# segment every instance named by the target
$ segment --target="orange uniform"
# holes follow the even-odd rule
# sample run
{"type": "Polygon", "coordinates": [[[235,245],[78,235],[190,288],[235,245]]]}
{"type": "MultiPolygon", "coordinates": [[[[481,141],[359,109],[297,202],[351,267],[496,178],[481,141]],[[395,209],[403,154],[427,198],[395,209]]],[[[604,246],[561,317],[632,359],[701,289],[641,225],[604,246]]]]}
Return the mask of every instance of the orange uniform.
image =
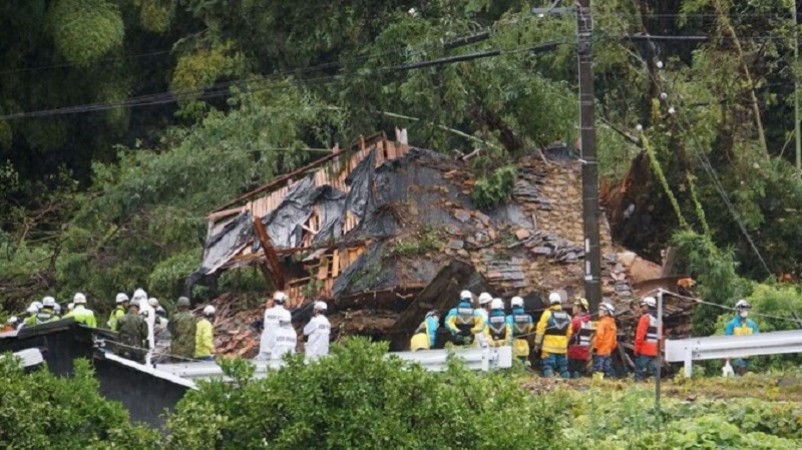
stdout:
{"type": "Polygon", "coordinates": [[[617,329],[614,318],[609,316],[605,316],[600,318],[596,325],[596,335],[594,341],[594,354],[601,356],[609,356],[615,348],[617,344],[617,329]]]}
{"type": "Polygon", "coordinates": [[[636,332],[634,350],[636,355],[640,355],[654,357],[658,355],[658,345],[657,320],[651,312],[642,315],[639,320],[636,332]]]}

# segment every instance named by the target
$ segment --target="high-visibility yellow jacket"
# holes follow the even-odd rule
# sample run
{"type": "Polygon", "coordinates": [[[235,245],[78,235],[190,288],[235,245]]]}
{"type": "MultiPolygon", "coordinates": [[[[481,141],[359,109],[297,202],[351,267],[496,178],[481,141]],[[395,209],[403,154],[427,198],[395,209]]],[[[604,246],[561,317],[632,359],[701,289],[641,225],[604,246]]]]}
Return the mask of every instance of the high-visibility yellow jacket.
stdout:
{"type": "Polygon", "coordinates": [[[506,316],[503,311],[499,311],[493,310],[490,314],[484,328],[484,333],[490,346],[495,347],[510,345],[512,341],[513,333],[512,325],[507,320],[506,316]]]}
{"type": "Polygon", "coordinates": [[[202,317],[197,323],[196,328],[195,351],[194,358],[201,358],[211,356],[214,352],[213,331],[213,327],[210,321],[202,317]]]}
{"type": "Polygon", "coordinates": [[[537,325],[536,332],[536,345],[541,347],[543,358],[549,354],[566,354],[569,339],[571,335],[571,316],[564,312],[561,305],[553,305],[543,313],[537,325]]]}
{"type": "Polygon", "coordinates": [[[79,305],[75,305],[74,309],[65,315],[64,318],[70,317],[74,318],[75,322],[84,324],[88,326],[93,328],[97,328],[96,318],[93,311],[88,309],[82,304],[77,304],[79,305]]]}
{"type": "Polygon", "coordinates": [[[107,324],[110,330],[114,331],[118,331],[118,320],[125,315],[126,312],[124,307],[121,305],[117,305],[111,313],[109,318],[107,324]]]}

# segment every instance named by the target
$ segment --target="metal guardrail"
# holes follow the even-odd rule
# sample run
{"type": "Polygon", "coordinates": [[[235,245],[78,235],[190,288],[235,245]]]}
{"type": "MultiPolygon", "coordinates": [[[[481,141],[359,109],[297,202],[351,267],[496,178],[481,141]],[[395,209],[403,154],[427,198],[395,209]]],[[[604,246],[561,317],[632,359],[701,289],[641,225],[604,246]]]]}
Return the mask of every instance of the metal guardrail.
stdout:
{"type": "Polygon", "coordinates": [[[669,362],[684,362],[685,377],[690,377],[692,373],[692,364],[694,360],[704,360],[745,357],[763,355],[795,353],[802,352],[802,330],[770,332],[743,336],[717,336],[685,339],[681,340],[666,340],[665,347],[665,359],[669,362]]]}
{"type": "MultiPolygon", "coordinates": [[[[413,352],[398,352],[388,353],[386,357],[396,357],[411,363],[419,363],[425,370],[434,371],[442,371],[446,369],[449,356],[461,359],[468,369],[485,371],[512,367],[512,347],[502,347],[436,350],[432,350],[413,352]]],[[[197,380],[227,379],[224,375],[221,368],[214,362],[197,362],[157,364],[155,367],[131,361],[106,351],[105,358],[163,379],[195,389],[197,380]]],[[[283,366],[283,360],[268,360],[266,361],[251,361],[255,366],[254,378],[264,378],[271,370],[276,370],[283,366]]]]}
{"type": "MultiPolygon", "coordinates": [[[[44,358],[42,352],[39,348],[31,348],[13,352],[12,356],[19,358],[20,367],[25,368],[36,366],[44,362],[44,358]]],[[[4,358],[6,355],[0,355],[0,358],[4,358]]]]}

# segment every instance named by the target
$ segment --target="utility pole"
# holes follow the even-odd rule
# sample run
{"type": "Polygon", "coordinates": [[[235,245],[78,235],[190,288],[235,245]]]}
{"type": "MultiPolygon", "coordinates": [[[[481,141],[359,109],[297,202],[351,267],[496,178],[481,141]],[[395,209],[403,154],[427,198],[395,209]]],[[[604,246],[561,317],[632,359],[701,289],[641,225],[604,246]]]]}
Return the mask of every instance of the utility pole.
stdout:
{"type": "Polygon", "coordinates": [[[794,85],[794,115],[795,151],[795,157],[797,176],[802,176],[802,136],[800,133],[800,101],[799,92],[800,88],[798,79],[799,79],[798,69],[799,59],[799,40],[797,34],[798,24],[796,0],[792,1],[792,13],[794,17],[794,28],[793,32],[794,40],[794,63],[796,70],[792,71],[795,80],[794,85]]]}
{"type": "Polygon", "coordinates": [[[577,22],[579,97],[580,105],[580,139],[582,170],[582,185],[585,262],[584,275],[585,296],[592,311],[596,311],[601,301],[601,263],[599,221],[600,215],[598,169],[595,145],[595,99],[592,66],[592,21],[590,0],[578,0],[577,22]]]}

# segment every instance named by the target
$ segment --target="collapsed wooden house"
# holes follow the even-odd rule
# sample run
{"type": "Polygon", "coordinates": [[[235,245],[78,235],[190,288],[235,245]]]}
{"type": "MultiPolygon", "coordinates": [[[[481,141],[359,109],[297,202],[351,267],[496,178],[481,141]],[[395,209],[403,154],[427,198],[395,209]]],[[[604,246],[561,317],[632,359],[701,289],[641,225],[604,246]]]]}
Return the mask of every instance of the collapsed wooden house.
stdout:
{"type": "MultiPolygon", "coordinates": [[[[514,191],[508,202],[488,211],[479,211],[470,198],[475,178],[465,160],[410,146],[403,131],[392,141],[382,133],[360,139],[352,148],[333,148],[331,154],[245,194],[210,213],[202,266],[196,278],[240,267],[258,265],[272,288],[288,291],[290,308],[298,311],[315,299],[328,299],[336,332],[390,337],[398,348],[428,309],[445,309],[455,303],[459,289],[485,290],[506,298],[517,294],[525,298],[527,309],[535,313],[543,308],[542,299],[552,290],[562,291],[567,298],[582,295],[584,257],[581,208],[580,163],[560,147],[518,159],[514,191]]],[[[610,238],[609,227],[602,227],[603,295],[628,310],[634,292],[627,271],[620,264],[610,238]]]]}

